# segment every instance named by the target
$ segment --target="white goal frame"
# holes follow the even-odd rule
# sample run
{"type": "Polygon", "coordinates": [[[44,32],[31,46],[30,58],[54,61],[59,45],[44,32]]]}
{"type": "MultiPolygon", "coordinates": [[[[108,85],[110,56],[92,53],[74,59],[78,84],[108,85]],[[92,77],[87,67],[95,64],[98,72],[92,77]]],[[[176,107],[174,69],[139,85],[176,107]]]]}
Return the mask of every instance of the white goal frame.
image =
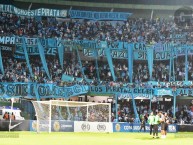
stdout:
{"type": "Polygon", "coordinates": [[[32,103],[34,107],[36,113],[37,125],[37,132],[41,132],[40,127],[39,129],[40,122],[41,120],[39,111],[40,112],[42,111],[38,110],[38,107],[41,107],[41,104],[48,105],[49,105],[49,111],[48,109],[49,113],[48,120],[45,119],[44,121],[48,121],[48,128],[49,126],[48,132],[51,133],[52,123],[52,106],[56,106],[69,107],[84,107],[88,108],[86,110],[86,119],[85,121],[89,122],[88,117],[89,119],[89,107],[91,106],[104,105],[108,106],[108,120],[105,122],[111,122],[111,103],[103,103],[87,102],[70,101],[53,100],[48,100],[50,101],[32,101],[32,103]]]}

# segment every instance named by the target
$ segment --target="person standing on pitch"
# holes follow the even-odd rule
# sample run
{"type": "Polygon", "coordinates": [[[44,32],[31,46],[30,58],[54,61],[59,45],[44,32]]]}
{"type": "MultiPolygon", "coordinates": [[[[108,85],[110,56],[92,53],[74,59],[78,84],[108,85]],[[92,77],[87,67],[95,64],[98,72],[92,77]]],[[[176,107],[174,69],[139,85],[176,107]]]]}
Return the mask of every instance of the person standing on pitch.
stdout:
{"type": "Polygon", "coordinates": [[[152,134],[154,123],[155,116],[154,116],[153,112],[151,112],[149,118],[148,116],[148,121],[150,128],[150,135],[152,135],[152,134]]]}
{"type": "Polygon", "coordinates": [[[142,128],[144,128],[144,132],[146,132],[145,121],[145,117],[143,117],[141,121],[140,131],[138,132],[141,132],[142,128]]]}
{"type": "Polygon", "coordinates": [[[165,121],[165,117],[163,113],[162,112],[161,110],[159,113],[160,117],[161,129],[161,138],[165,138],[165,124],[166,126],[165,121]]]}
{"type": "Polygon", "coordinates": [[[154,139],[156,134],[156,138],[160,138],[158,136],[158,128],[160,117],[159,116],[159,112],[155,112],[157,113],[155,116],[153,126],[153,137],[154,139]]]}
{"type": "Polygon", "coordinates": [[[164,114],[165,118],[165,123],[164,134],[164,138],[166,138],[168,126],[170,123],[170,119],[167,113],[164,114]]]}

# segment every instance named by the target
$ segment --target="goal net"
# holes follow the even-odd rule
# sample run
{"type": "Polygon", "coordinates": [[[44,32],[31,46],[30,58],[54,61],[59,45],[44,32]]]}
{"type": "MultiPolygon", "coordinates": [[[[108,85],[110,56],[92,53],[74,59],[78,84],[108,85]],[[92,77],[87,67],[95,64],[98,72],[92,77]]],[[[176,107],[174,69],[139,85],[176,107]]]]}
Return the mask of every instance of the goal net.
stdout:
{"type": "Polygon", "coordinates": [[[32,102],[35,109],[37,120],[37,132],[43,132],[43,131],[47,132],[51,132],[52,130],[52,122],[57,120],[60,121],[80,121],[99,122],[110,122],[111,120],[111,104],[109,103],[101,103],[85,102],[65,101],[55,100],[52,100],[48,101],[34,101],[32,102]]]}

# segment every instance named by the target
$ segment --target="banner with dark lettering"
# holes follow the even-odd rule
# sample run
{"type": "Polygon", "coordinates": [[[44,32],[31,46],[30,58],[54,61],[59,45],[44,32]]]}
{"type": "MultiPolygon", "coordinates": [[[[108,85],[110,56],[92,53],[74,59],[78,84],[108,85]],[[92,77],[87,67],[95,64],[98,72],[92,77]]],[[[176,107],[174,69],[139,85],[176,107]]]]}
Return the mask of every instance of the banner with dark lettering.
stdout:
{"type": "MultiPolygon", "coordinates": [[[[42,38],[41,37],[40,42],[44,49],[44,53],[47,55],[56,55],[57,51],[57,48],[56,39],[51,40],[49,39],[45,39],[42,38]]],[[[38,39],[36,38],[29,38],[25,37],[26,48],[27,50],[28,55],[39,55],[38,43],[37,42],[38,39]]],[[[15,37],[14,42],[14,43],[16,46],[15,54],[25,55],[24,54],[22,46],[22,37],[15,37]]]]}
{"type": "Polygon", "coordinates": [[[81,85],[77,85],[66,87],[56,86],[58,85],[52,84],[45,84],[27,83],[0,83],[0,98],[4,98],[9,99],[13,97],[17,98],[21,97],[37,99],[39,100],[43,98],[64,98],[68,99],[69,97],[74,96],[80,95],[88,93],[89,88],[87,87],[89,86],[81,85]]]}
{"type": "Polygon", "coordinates": [[[129,18],[132,14],[133,13],[117,12],[104,12],[88,11],[72,10],[70,10],[69,13],[70,17],[73,18],[83,19],[96,20],[119,20],[124,21],[128,19],[128,16],[129,18]]]}
{"type": "Polygon", "coordinates": [[[4,44],[0,44],[0,49],[5,52],[13,52],[14,51],[14,47],[15,45],[4,44]]]}
{"type": "MultiPolygon", "coordinates": [[[[92,41],[84,40],[75,40],[71,41],[67,40],[62,40],[53,38],[49,38],[47,39],[41,38],[40,40],[40,44],[41,44],[44,50],[45,55],[56,55],[58,52],[63,50],[57,48],[63,46],[65,47],[65,51],[71,51],[77,47],[79,51],[80,50],[83,50],[83,55],[86,56],[91,57],[95,57],[95,53],[96,47],[98,52],[97,56],[99,57],[102,56],[106,57],[105,53],[104,48],[101,47],[103,42],[92,41]]],[[[148,60],[148,58],[150,58],[146,44],[142,43],[130,43],[118,41],[114,41],[116,42],[107,42],[107,48],[109,49],[111,56],[111,58],[116,59],[128,59],[128,50],[127,52],[128,45],[132,45],[133,47],[133,60],[148,60]]],[[[193,55],[193,46],[182,45],[178,45],[173,43],[167,43],[165,44],[157,43],[153,45],[152,44],[153,50],[153,60],[170,60],[171,57],[175,58],[179,56],[185,56],[186,54],[186,47],[188,50],[188,54],[186,55],[193,55]],[[173,53],[173,55],[170,54],[173,53]]],[[[11,46],[15,45],[16,47],[14,54],[16,58],[25,58],[24,55],[25,55],[22,46],[22,37],[16,36],[0,36],[0,44],[2,45],[11,46]]],[[[38,47],[37,38],[31,38],[25,37],[26,48],[28,55],[39,55],[39,51],[38,47]]],[[[4,49],[9,49],[8,47],[4,49]]]]}
{"type": "MultiPolygon", "coordinates": [[[[128,59],[128,53],[127,49],[129,44],[125,42],[108,42],[107,45],[108,48],[110,48],[110,51],[112,58],[117,59],[128,59]]],[[[153,60],[169,60],[171,55],[171,46],[167,44],[157,44],[154,46],[153,45],[150,47],[154,47],[153,51],[153,60]]],[[[146,44],[142,43],[134,43],[132,44],[131,44],[133,48],[133,59],[136,60],[148,60],[147,48],[146,44]]],[[[86,56],[90,57],[94,57],[94,53],[92,49],[87,50],[89,49],[84,48],[83,50],[83,54],[86,56]]],[[[106,56],[104,52],[104,48],[101,48],[101,46],[98,50],[98,56],[106,56]]],[[[176,54],[178,53],[176,49],[176,54]]],[[[185,55],[185,52],[182,54],[185,55]]],[[[180,52],[181,54],[181,51],[180,52]]]]}
{"type": "Polygon", "coordinates": [[[63,18],[67,17],[67,10],[51,9],[45,8],[41,8],[33,10],[28,10],[20,9],[12,5],[6,5],[0,4],[0,12],[10,13],[12,14],[24,16],[36,17],[39,16],[54,17],[63,17],[63,18]]]}
{"type": "Polygon", "coordinates": [[[89,94],[92,95],[112,95],[117,94],[120,99],[131,98],[132,98],[132,93],[134,98],[138,97],[149,98],[154,95],[154,90],[153,88],[149,89],[143,88],[136,88],[124,87],[108,86],[90,86],[89,90],[89,94]]]}
{"type": "Polygon", "coordinates": [[[58,47],[58,52],[59,60],[62,70],[63,68],[64,54],[64,50],[65,52],[63,44],[61,42],[58,47]]]}
{"type": "MultiPolygon", "coordinates": [[[[89,85],[79,85],[77,84],[72,86],[66,87],[68,86],[58,86],[55,84],[47,84],[27,83],[0,83],[0,98],[4,98],[9,99],[13,97],[17,98],[22,97],[40,100],[40,99],[47,98],[64,98],[68,99],[69,97],[81,95],[86,94],[93,96],[97,95],[104,96],[108,96],[115,95],[115,94],[121,99],[132,98],[132,96],[135,98],[145,98],[149,99],[152,97],[173,96],[174,93],[178,96],[193,96],[193,90],[190,88],[176,88],[175,91],[171,87],[169,88],[133,88],[126,86],[119,87],[117,86],[107,86],[101,85],[97,86],[89,85]]],[[[173,83],[169,85],[173,86],[174,83],[173,83]]]]}
{"type": "Polygon", "coordinates": [[[158,96],[162,96],[166,95],[173,96],[172,89],[168,88],[168,89],[163,88],[159,89],[160,88],[154,90],[154,95],[158,96]]]}

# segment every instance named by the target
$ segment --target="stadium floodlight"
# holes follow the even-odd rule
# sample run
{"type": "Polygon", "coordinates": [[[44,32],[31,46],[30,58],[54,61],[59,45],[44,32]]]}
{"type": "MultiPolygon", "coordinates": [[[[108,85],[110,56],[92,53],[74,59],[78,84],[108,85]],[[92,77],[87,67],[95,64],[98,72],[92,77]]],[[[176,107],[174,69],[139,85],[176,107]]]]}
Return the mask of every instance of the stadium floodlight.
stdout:
{"type": "Polygon", "coordinates": [[[37,120],[37,127],[36,125],[37,132],[51,132],[52,130],[52,122],[57,120],[60,121],[79,121],[98,122],[111,122],[111,103],[104,103],[84,102],[68,101],[54,100],[50,100],[48,101],[32,101],[33,105],[35,109],[37,120]]]}

